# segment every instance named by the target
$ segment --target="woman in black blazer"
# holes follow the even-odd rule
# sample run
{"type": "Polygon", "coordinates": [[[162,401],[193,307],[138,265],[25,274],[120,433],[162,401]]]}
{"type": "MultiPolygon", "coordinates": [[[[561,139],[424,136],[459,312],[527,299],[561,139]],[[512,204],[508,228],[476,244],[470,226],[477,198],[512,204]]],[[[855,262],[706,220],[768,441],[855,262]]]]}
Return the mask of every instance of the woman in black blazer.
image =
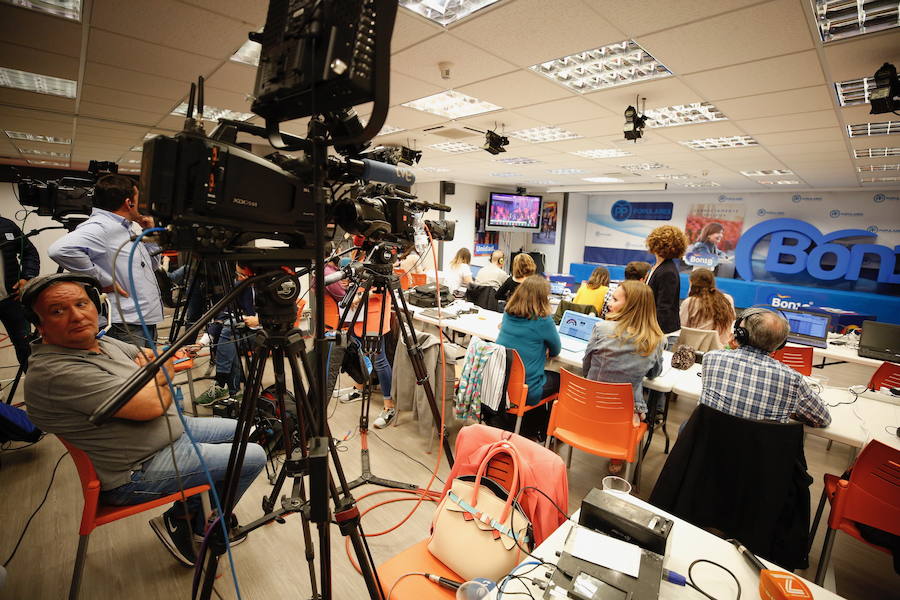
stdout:
{"type": "Polygon", "coordinates": [[[646,240],[647,248],[656,256],[656,261],[649,274],[647,282],[654,294],[658,324],[664,333],[670,333],[681,328],[679,312],[680,298],[680,275],[674,259],[682,257],[689,241],[681,229],[670,225],[665,225],[656,228],[648,236],[646,240]]]}

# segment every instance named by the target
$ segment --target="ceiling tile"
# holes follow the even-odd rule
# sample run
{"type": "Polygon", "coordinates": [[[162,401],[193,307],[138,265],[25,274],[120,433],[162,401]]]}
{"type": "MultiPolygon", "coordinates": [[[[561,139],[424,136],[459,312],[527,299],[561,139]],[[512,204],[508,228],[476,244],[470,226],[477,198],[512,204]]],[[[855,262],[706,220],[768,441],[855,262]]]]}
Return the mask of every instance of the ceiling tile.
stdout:
{"type": "MultiPolygon", "coordinates": [[[[9,130],[35,134],[40,135],[64,138],[71,138],[73,129],[74,117],[68,117],[66,121],[56,120],[46,120],[34,118],[23,119],[10,113],[9,110],[0,110],[0,130],[9,130]]],[[[47,144],[50,146],[64,147],[61,144],[47,144]]]]}
{"type": "Polygon", "coordinates": [[[900,30],[892,29],[882,32],[860,36],[825,45],[824,54],[829,73],[834,80],[838,82],[872,75],[884,62],[890,62],[896,65],[900,63],[900,30]]]}
{"type": "Polygon", "coordinates": [[[147,74],[141,72],[93,62],[86,62],[84,84],[125,91],[146,96],[151,96],[168,100],[186,95],[189,89],[189,84],[183,81],[147,74]]]}
{"type": "Polygon", "coordinates": [[[396,127],[400,127],[404,129],[414,129],[438,125],[446,121],[444,117],[401,106],[395,106],[390,108],[387,117],[387,122],[396,127]]]}
{"type": "Polygon", "coordinates": [[[79,106],[79,114],[87,116],[96,117],[118,121],[127,124],[137,125],[136,124],[151,126],[157,123],[166,113],[165,111],[153,113],[121,107],[116,107],[88,102],[81,102],[79,106]]]}
{"type": "Polygon", "coordinates": [[[622,115],[628,105],[634,105],[642,98],[646,98],[646,106],[651,109],[681,104],[687,104],[704,99],[677,77],[666,77],[607,89],[584,95],[584,98],[605,108],[616,115],[622,115]]]}
{"type": "Polygon", "coordinates": [[[90,85],[82,86],[81,100],[91,103],[132,108],[138,110],[160,114],[169,110],[177,104],[179,97],[168,99],[161,98],[90,85]]]}
{"type": "Polygon", "coordinates": [[[565,88],[555,84],[534,73],[526,71],[517,71],[458,88],[458,91],[481,100],[490,102],[505,108],[513,108],[525,106],[559,98],[571,97],[572,93],[565,88]]]}
{"type": "Polygon", "coordinates": [[[765,93],[813,86],[825,83],[824,76],[815,51],[808,51],[757,61],[683,76],[684,81],[710,101],[756,95],[765,93]]]}
{"type": "Polygon", "coordinates": [[[394,106],[417,99],[433,95],[445,90],[445,87],[436,85],[432,83],[427,83],[415,78],[404,75],[400,73],[392,73],[390,83],[390,105],[394,106]]]}
{"type": "Polygon", "coordinates": [[[645,135],[658,135],[668,140],[675,141],[685,141],[689,140],[743,135],[745,132],[740,129],[735,123],[726,120],[708,123],[704,123],[671,127],[657,128],[649,130],[645,130],[645,135]]]}
{"type": "Polygon", "coordinates": [[[892,113],[870,114],[870,104],[840,107],[840,113],[844,123],[848,125],[852,124],[884,122],[898,119],[897,115],[892,113]]]}
{"type": "Polygon", "coordinates": [[[833,127],[828,128],[798,131],[759,134],[754,136],[757,141],[765,146],[774,145],[780,145],[799,144],[815,142],[825,142],[839,140],[843,140],[845,135],[840,128],[833,127]]]}
{"type": "Polygon", "coordinates": [[[833,110],[822,110],[824,111],[802,112],[794,114],[737,121],[737,125],[749,135],[821,128],[830,127],[840,128],[837,119],[833,110]]]}
{"type": "Polygon", "coordinates": [[[544,123],[559,125],[572,122],[585,120],[600,116],[608,117],[612,116],[610,112],[594,103],[580,97],[572,97],[523,107],[516,110],[517,113],[544,123]]]}
{"type": "Polygon", "coordinates": [[[9,44],[16,44],[40,50],[47,50],[46,40],[52,40],[52,49],[55,53],[77,58],[80,54],[81,47],[82,27],[80,23],[61,18],[54,18],[34,11],[12,6],[3,2],[0,6],[0,39],[9,44]]]}
{"type": "Polygon", "coordinates": [[[391,44],[391,53],[396,53],[444,31],[443,27],[408,9],[400,8],[397,13],[391,44]]]}
{"type": "Polygon", "coordinates": [[[78,68],[79,62],[77,58],[7,43],[0,41],[0,66],[28,72],[73,80],[78,80],[78,68]]]}
{"type": "Polygon", "coordinates": [[[481,130],[494,130],[506,132],[543,126],[543,122],[523,114],[518,111],[505,110],[492,112],[456,120],[451,123],[461,126],[465,126],[481,130]]]}
{"type": "Polygon", "coordinates": [[[674,2],[670,0],[643,0],[637,3],[630,0],[605,0],[601,2],[586,2],[620,30],[628,37],[632,38],[649,33],[708,18],[712,16],[742,8],[748,4],[753,4],[755,0],[694,0],[690,2],[674,2]]]}
{"type": "Polygon", "coordinates": [[[813,111],[833,109],[832,97],[834,93],[831,87],[823,85],[810,87],[719,101],[715,103],[716,107],[732,120],[750,119],[796,113],[803,111],[813,111]]]}
{"type": "Polygon", "coordinates": [[[197,6],[215,14],[224,15],[230,18],[240,20],[256,29],[264,26],[269,0],[181,0],[186,4],[197,6]]]}
{"type": "Polygon", "coordinates": [[[205,81],[205,89],[215,88],[248,95],[253,93],[254,89],[256,74],[256,68],[250,66],[245,64],[229,60],[224,63],[211,74],[205,81]]]}
{"type": "Polygon", "coordinates": [[[0,87],[0,105],[17,106],[61,112],[70,114],[74,112],[75,103],[75,99],[51,95],[0,87]]]}
{"type": "Polygon", "coordinates": [[[142,41],[101,30],[92,30],[88,47],[87,60],[104,64],[119,65],[123,63],[121,57],[127,57],[127,67],[140,72],[183,81],[195,81],[199,75],[208,75],[220,64],[218,60],[142,41]]]}
{"type": "Polygon", "coordinates": [[[514,70],[513,65],[492,55],[477,47],[452,36],[445,32],[392,56],[392,66],[393,70],[445,88],[455,88],[514,70]],[[442,80],[438,63],[445,61],[453,62],[450,80],[442,80]]]}

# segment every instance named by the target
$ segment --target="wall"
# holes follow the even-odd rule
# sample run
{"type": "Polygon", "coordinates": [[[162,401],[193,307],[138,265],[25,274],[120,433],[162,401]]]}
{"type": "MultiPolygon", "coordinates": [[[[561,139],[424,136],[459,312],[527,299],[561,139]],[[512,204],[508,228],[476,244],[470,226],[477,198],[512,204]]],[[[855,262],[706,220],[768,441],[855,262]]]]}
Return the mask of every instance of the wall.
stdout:
{"type": "MultiPolygon", "coordinates": [[[[17,190],[13,183],[0,183],[0,215],[16,222],[22,228],[21,218],[24,214],[23,207],[19,204],[16,194],[17,190]]],[[[45,231],[29,239],[37,249],[41,258],[41,274],[47,274],[55,272],[57,267],[47,256],[47,251],[50,245],[66,233],[63,229],[45,231]]],[[[47,227],[60,226],[48,217],[43,217],[33,214],[28,216],[23,229],[25,233],[32,230],[47,227]]]]}

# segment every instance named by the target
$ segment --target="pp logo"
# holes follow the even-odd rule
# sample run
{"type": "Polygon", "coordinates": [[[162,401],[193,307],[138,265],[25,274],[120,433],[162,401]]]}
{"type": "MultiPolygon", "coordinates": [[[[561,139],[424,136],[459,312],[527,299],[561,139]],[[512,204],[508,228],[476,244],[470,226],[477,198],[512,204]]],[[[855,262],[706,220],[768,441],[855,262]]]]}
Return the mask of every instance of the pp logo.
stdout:
{"type": "Polygon", "coordinates": [[[765,216],[767,213],[768,212],[764,209],[760,209],[757,211],[757,215],[760,216],[765,216]]]}
{"type": "Polygon", "coordinates": [[[727,200],[727,196],[723,194],[718,197],[718,201],[720,202],[724,202],[727,200]]]}
{"type": "Polygon", "coordinates": [[[873,196],[873,201],[876,203],[883,203],[886,199],[886,195],[882,193],[878,193],[873,196]]]}
{"type": "Polygon", "coordinates": [[[840,217],[840,211],[836,209],[829,211],[829,216],[832,218],[836,218],[840,217]]]}
{"type": "Polygon", "coordinates": [[[618,200],[613,205],[611,209],[611,214],[615,221],[625,221],[631,216],[631,204],[625,200],[618,200]]]}
{"type": "Polygon", "coordinates": [[[874,225],[872,225],[866,228],[868,232],[877,234],[879,230],[878,226],[874,225]]]}
{"type": "Polygon", "coordinates": [[[791,199],[792,202],[795,203],[800,203],[802,198],[800,194],[794,194],[791,199]]]}

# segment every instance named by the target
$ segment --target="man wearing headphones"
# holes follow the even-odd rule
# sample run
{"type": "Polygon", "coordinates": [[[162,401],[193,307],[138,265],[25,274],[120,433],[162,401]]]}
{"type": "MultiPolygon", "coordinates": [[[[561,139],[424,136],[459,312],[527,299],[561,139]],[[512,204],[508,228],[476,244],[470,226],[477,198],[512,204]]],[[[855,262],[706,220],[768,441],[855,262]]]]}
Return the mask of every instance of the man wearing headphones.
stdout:
{"type": "MultiPolygon", "coordinates": [[[[101,503],[115,505],[138,504],[207,482],[200,459],[177,416],[165,373],[172,377],[172,365],[166,365],[105,424],[96,427],[88,421],[89,416],[136,371],[154,358],[150,350],[98,335],[98,312],[102,303],[99,282],[83,274],[61,273],[32,279],[21,294],[26,316],[38,329],[42,337],[32,345],[28,376],[25,381],[25,397],[29,418],[44,431],[56,434],[88,454],[101,482],[101,503]]],[[[194,566],[195,546],[206,525],[199,496],[194,496],[150,521],[151,527],[170,553],[183,565],[194,566]]],[[[237,421],[230,419],[185,417],[187,426],[217,487],[222,485],[237,421]]],[[[238,500],[265,465],[266,457],[262,447],[249,443],[237,488],[238,500]]]]}
{"type": "Polygon", "coordinates": [[[500,250],[495,250],[491,255],[490,263],[479,271],[475,279],[475,283],[481,285],[489,285],[497,289],[509,278],[509,274],[504,271],[503,267],[505,260],[505,254],[500,250]]]}
{"type": "Polygon", "coordinates": [[[131,228],[136,223],[142,230],[153,226],[152,219],[141,215],[138,208],[139,191],[133,180],[127,176],[112,174],[99,179],[94,189],[92,215],[72,232],[53,243],[48,252],[50,258],[68,271],[87,275],[99,281],[104,291],[113,294],[112,303],[111,325],[108,335],[129,343],[150,347],[156,341],[156,327],[163,319],[161,294],[154,271],[160,259],[150,256],[157,248],[154,244],[139,244],[133,259],[133,272],[136,297],[130,298],[129,257],[133,241],[137,235],[131,228]],[[146,339],[138,315],[137,303],[150,332],[150,339],[146,339]]]}
{"type": "Polygon", "coordinates": [[[752,308],[744,311],[735,322],[734,341],[739,347],[735,350],[720,350],[704,353],[702,364],[702,389],[700,402],[720,411],[745,419],[787,423],[791,418],[813,427],[827,427],[831,421],[831,416],[819,396],[813,391],[800,373],[771,357],[771,353],[785,345],[789,332],[788,322],[780,313],[764,308],[752,308]]]}

